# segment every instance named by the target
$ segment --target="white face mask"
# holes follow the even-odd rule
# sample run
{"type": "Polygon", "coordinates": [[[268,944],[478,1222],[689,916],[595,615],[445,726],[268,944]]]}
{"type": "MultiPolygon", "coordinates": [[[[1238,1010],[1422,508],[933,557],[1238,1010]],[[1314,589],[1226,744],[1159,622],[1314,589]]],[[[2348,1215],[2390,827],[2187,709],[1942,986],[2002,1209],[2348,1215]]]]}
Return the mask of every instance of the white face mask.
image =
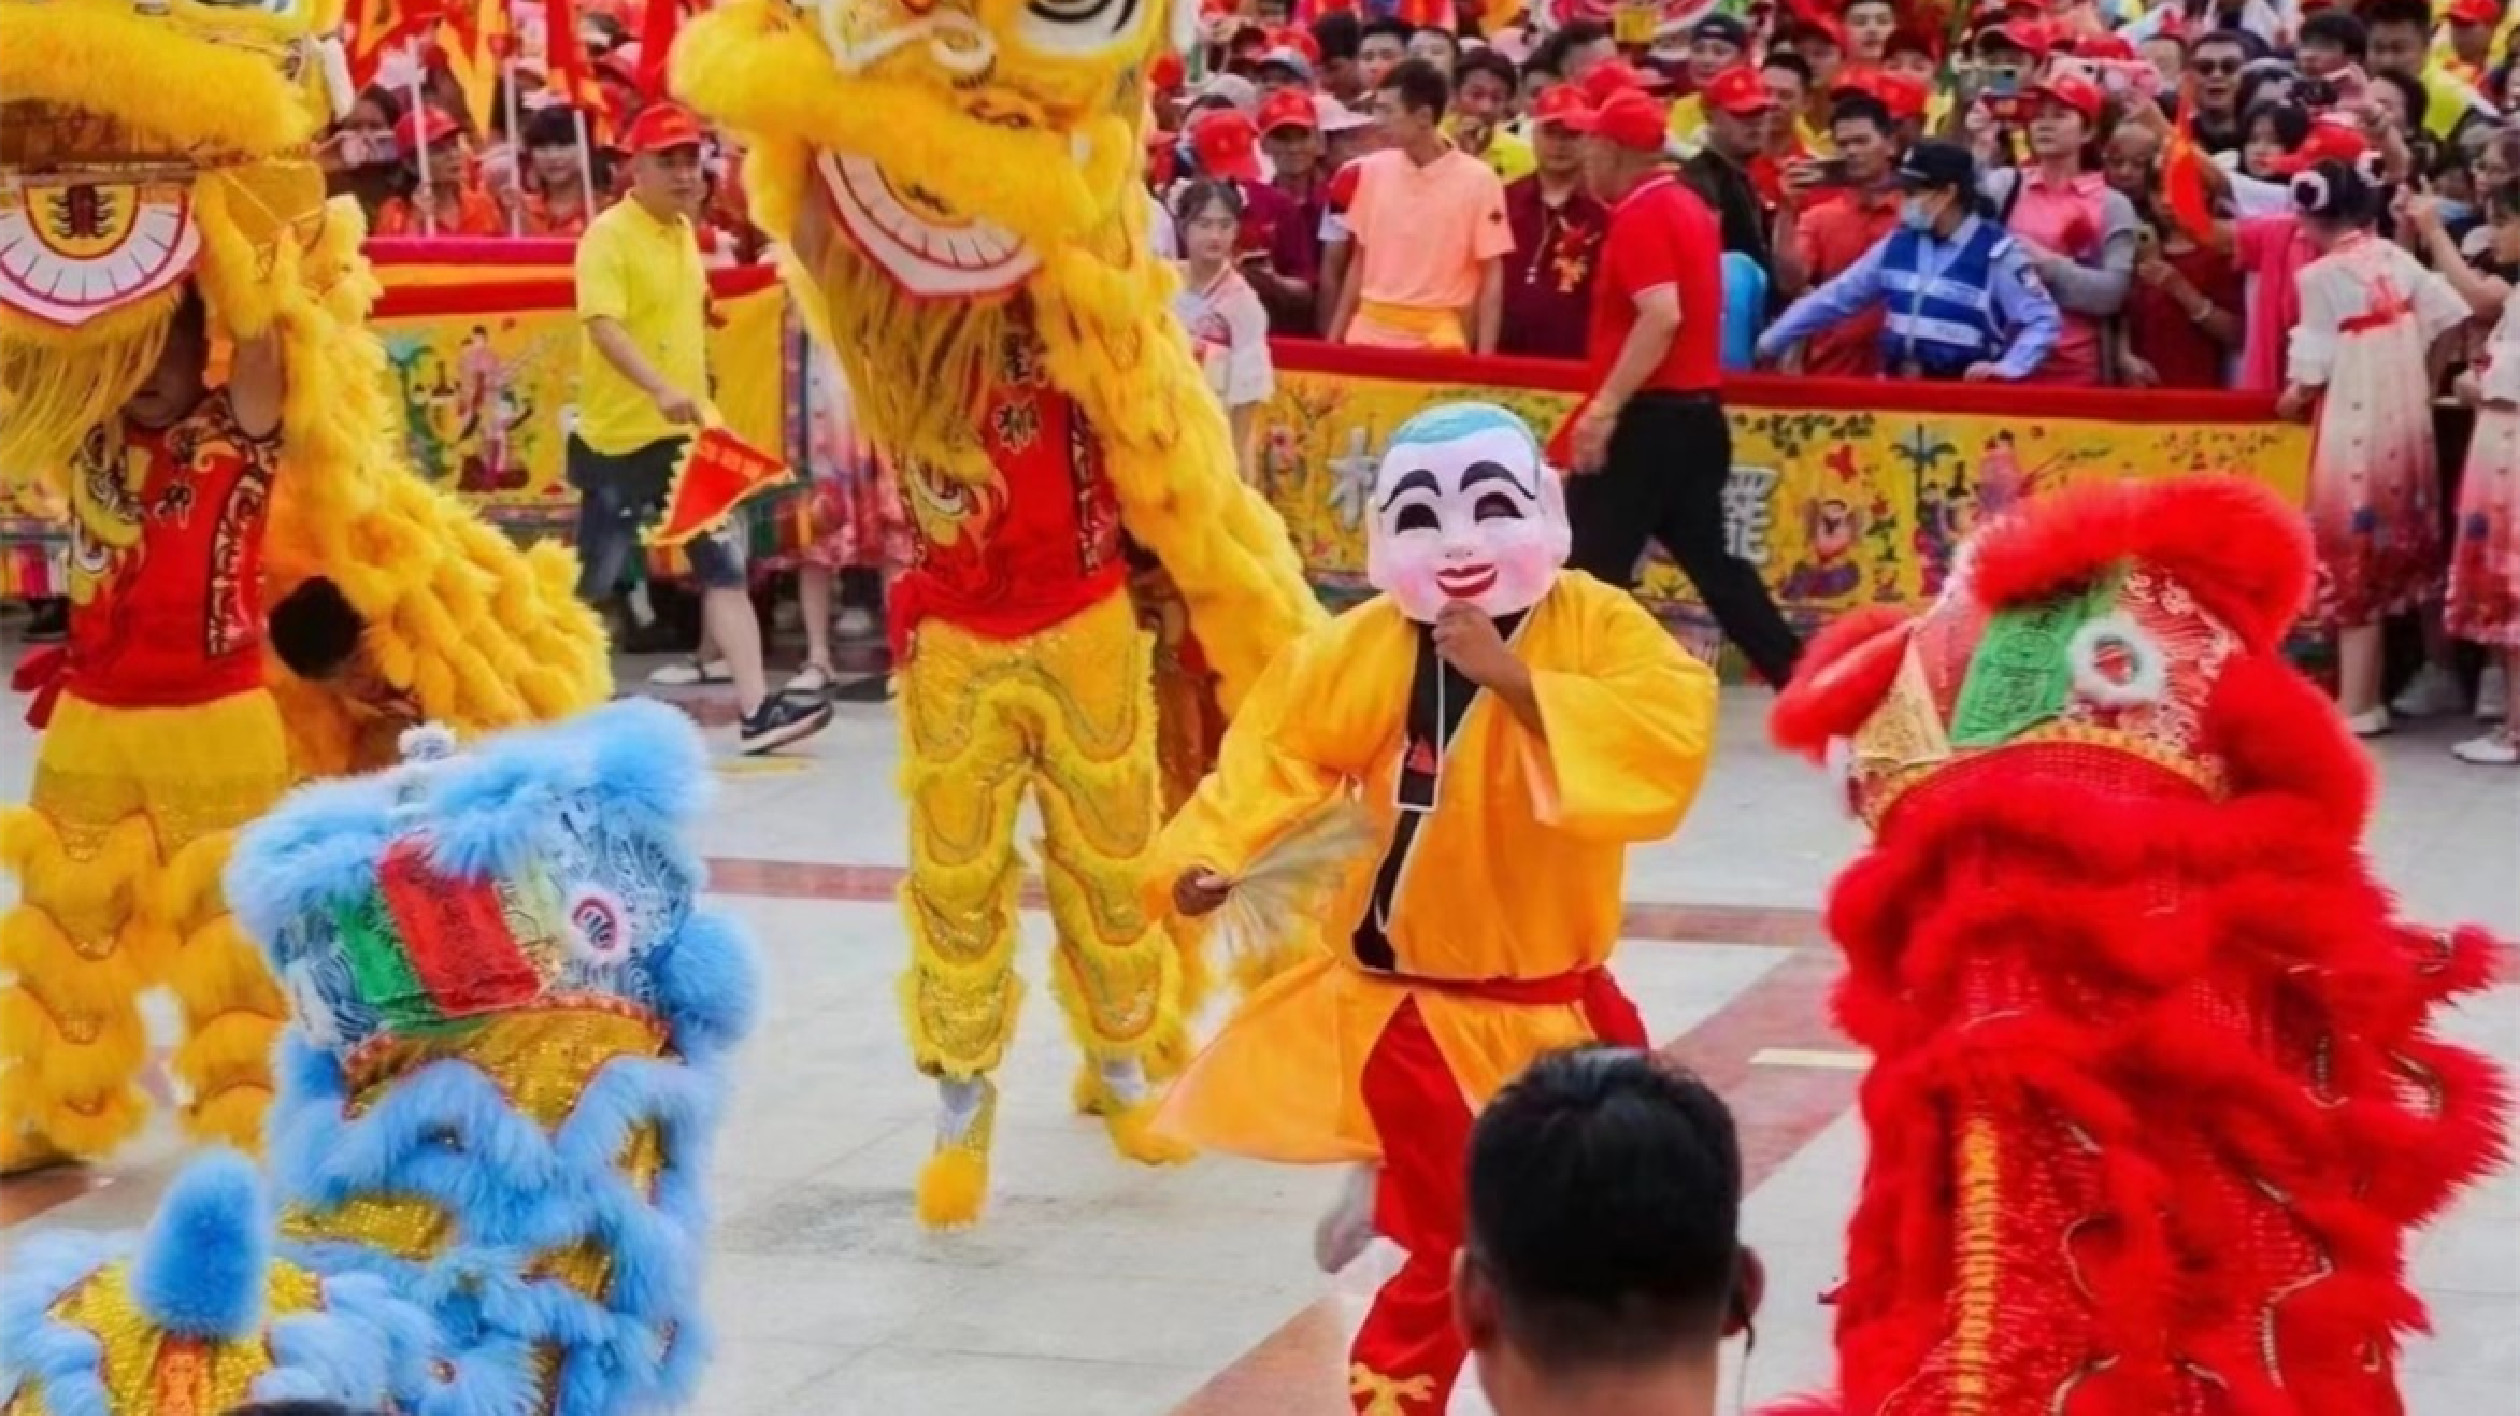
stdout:
{"type": "Polygon", "coordinates": [[[1392,597],[1411,620],[1431,624],[1448,602],[1466,601],[1492,617],[1526,610],[1548,592],[1572,546],[1559,476],[1541,461],[1537,440],[1523,420],[1495,405],[1463,403],[1439,406],[1413,417],[1395,433],[1379,465],[1369,507],[1368,581],[1392,597]]]}

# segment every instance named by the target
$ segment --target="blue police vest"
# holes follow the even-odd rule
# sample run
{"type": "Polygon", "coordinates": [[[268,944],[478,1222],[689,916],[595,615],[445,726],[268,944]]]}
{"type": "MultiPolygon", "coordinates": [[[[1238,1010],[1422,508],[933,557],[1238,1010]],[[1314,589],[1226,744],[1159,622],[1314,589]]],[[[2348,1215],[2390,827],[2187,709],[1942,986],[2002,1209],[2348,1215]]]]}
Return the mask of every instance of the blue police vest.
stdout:
{"type": "Polygon", "coordinates": [[[1886,369],[1896,371],[1914,365],[1928,378],[1957,379],[1973,364],[1999,358],[2005,345],[1993,292],[1994,258],[2009,239],[1999,225],[1972,217],[1955,236],[1955,242],[1932,250],[1930,233],[1903,227],[1891,235],[1879,274],[1887,313],[1880,344],[1886,369]]]}

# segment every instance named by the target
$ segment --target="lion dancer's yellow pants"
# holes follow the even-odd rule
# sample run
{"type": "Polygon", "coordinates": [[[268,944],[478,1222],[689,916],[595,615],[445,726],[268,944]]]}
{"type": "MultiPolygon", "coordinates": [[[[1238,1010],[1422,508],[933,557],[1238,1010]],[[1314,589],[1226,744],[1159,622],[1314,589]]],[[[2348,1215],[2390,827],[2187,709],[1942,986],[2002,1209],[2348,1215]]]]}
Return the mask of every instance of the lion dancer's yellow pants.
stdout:
{"type": "Polygon", "coordinates": [[[235,829],[268,808],[291,784],[283,724],[269,695],[257,689],[193,707],[109,709],[64,693],[40,742],[30,804],[0,810],[0,864],[18,877],[19,899],[0,919],[0,1174],[63,1159],[100,1159],[134,1134],[148,1106],[136,1084],[149,1052],[138,997],[163,982],[181,1005],[185,1034],[171,1061],[184,1095],[183,1122],[191,1136],[254,1149],[270,1094],[270,1049],[287,1010],[259,955],[228,915],[220,880],[235,829]]]}
{"type": "Polygon", "coordinates": [[[996,1092],[990,1079],[1012,1037],[1022,988],[1015,965],[1021,863],[1014,843],[1018,810],[1029,792],[1045,828],[1039,851],[1056,936],[1051,986],[1090,1069],[1085,1102],[1103,1115],[1122,1154],[1160,1164],[1186,1153],[1145,1133],[1153,1108],[1147,1077],[1182,1046],[1183,957],[1139,903],[1139,863],[1161,823],[1150,636],[1138,626],[1126,593],[1116,592],[1057,626],[1015,639],[988,638],[933,617],[919,624],[897,698],[904,741],[903,789],[909,804],[910,866],[902,892],[913,961],[901,984],[905,1018],[918,1068],[940,1081],[944,1104],[937,1149],[919,1180],[919,1215],[932,1227],[970,1223],[984,1204],[996,1092]]]}

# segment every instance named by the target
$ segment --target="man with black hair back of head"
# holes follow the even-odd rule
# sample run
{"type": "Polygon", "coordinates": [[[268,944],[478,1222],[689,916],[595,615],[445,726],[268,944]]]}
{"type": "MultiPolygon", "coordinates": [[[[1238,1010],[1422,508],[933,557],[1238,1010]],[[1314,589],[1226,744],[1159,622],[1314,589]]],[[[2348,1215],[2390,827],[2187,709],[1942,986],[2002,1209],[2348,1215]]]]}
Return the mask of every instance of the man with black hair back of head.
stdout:
{"type": "Polygon", "coordinates": [[[293,675],[310,683],[323,685],[347,713],[351,734],[348,755],[348,770],[366,773],[396,764],[401,758],[401,733],[424,720],[415,698],[392,687],[365,650],[367,623],[331,579],[318,576],[307,578],[270,610],[266,634],[273,650],[293,675]]]}
{"type": "Polygon", "coordinates": [[[1358,101],[1367,90],[1361,63],[1363,24],[1353,10],[1329,10],[1318,15],[1312,23],[1311,32],[1320,54],[1318,70],[1321,91],[1350,106],[1358,101]]]}
{"type": "Polygon", "coordinates": [[[1476,1358],[1480,1384],[1497,1416],[1707,1416],[1716,1410],[1722,1340],[1750,1330],[1763,1291],[1763,1266],[1738,1237],[1744,1173],[1732,1118],[1721,1099],[1691,1074],[1638,1049],[1593,1046],[1543,1056],[1493,1099],[1471,1130],[1467,1170],[1466,1238],[1454,1284],[1456,1321],[1476,1358]]]}
{"type": "Polygon", "coordinates": [[[1597,20],[1575,19],[1557,27],[1535,47],[1524,63],[1524,88],[1527,103],[1547,87],[1562,83],[1577,83],[1594,68],[1618,57],[1618,49],[1609,27],[1597,20]]]}

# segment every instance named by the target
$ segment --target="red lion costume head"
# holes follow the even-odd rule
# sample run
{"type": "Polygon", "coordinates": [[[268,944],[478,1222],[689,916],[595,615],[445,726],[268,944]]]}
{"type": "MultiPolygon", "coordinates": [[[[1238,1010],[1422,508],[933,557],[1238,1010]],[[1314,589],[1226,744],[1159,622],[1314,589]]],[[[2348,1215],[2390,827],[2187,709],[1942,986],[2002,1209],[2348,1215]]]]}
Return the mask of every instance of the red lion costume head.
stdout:
{"type": "Polygon", "coordinates": [[[2395,1416],[2397,1339],[2424,1321],[2402,1272],[2404,1234],[2500,1161],[2505,1094],[2490,1063],[2427,1035],[2427,1016],[2446,998],[2491,982],[2496,949],[2482,934],[2404,928],[2358,849],[2372,794],[2368,763],[2328,703],[2278,653],[2312,583],[2303,518],[2259,485],[2232,477],[2084,486],[2043,497],[1971,539],[1940,599],[1919,616],[1863,611],[1824,632],[1773,714],[1774,735],[1791,749],[1844,758],[1852,802],[1877,839],[1836,885],[1828,917],[1850,968],[1835,1004],[1842,1027],[1876,1056],[1862,1099],[1871,1151],[1852,1231],[1837,1334],[1844,1410],[1866,1416],[2395,1416]]]}

